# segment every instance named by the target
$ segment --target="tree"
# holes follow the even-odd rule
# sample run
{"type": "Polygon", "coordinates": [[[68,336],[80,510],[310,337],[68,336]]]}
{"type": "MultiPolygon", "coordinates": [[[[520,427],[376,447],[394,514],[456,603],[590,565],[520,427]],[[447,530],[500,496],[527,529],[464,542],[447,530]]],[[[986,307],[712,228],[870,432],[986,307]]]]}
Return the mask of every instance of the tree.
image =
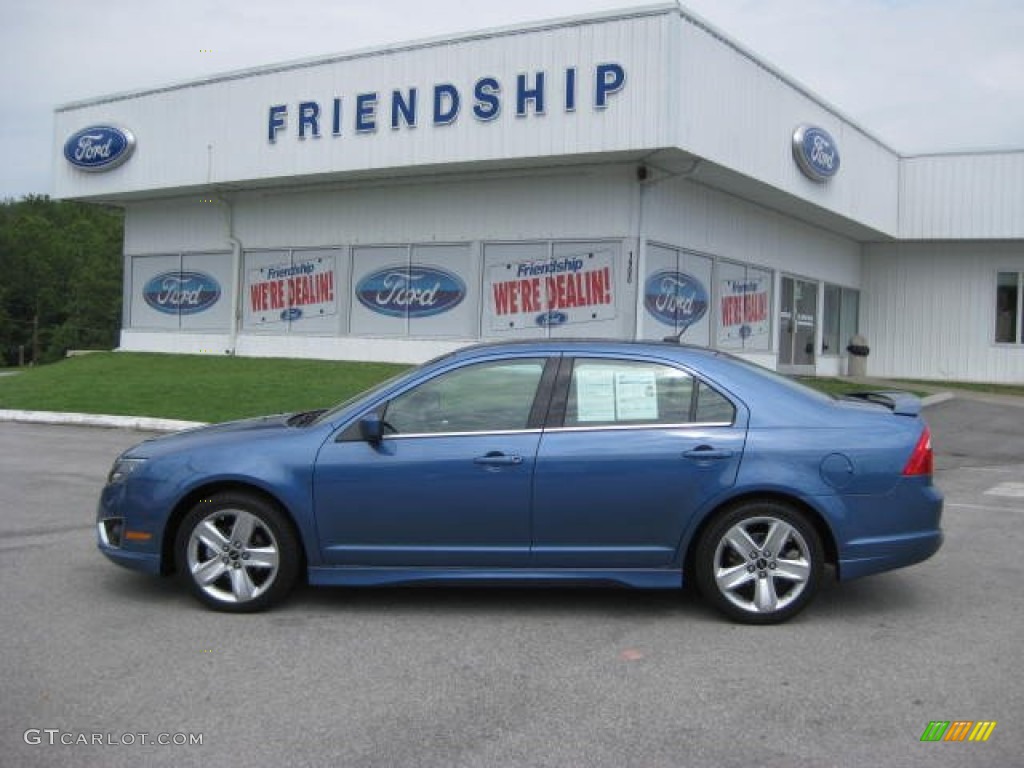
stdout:
{"type": "Polygon", "coordinates": [[[123,217],[119,210],[64,201],[53,201],[46,197],[30,196],[18,201],[4,201],[0,206],[0,354],[9,365],[18,362],[19,347],[24,347],[26,361],[45,362],[61,358],[70,348],[109,348],[115,344],[121,318],[123,217]]]}

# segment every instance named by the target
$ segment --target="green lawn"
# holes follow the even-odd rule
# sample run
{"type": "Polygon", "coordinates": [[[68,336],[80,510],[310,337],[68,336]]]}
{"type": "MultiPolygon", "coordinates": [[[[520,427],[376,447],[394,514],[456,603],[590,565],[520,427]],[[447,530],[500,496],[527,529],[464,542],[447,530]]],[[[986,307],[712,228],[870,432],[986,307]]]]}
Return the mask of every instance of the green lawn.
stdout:
{"type": "Polygon", "coordinates": [[[0,377],[0,409],[17,409],[147,416],[213,422],[280,412],[298,411],[330,406],[408,367],[400,365],[283,359],[268,359],[137,353],[98,353],[67,359],[54,364],[22,369],[17,375],[0,377]]]}
{"type": "Polygon", "coordinates": [[[908,391],[921,397],[927,396],[927,392],[904,383],[890,382],[883,387],[867,385],[840,378],[826,378],[804,377],[795,377],[802,383],[826,393],[834,395],[842,395],[853,392],[863,392],[878,389],[897,390],[908,391]]]}

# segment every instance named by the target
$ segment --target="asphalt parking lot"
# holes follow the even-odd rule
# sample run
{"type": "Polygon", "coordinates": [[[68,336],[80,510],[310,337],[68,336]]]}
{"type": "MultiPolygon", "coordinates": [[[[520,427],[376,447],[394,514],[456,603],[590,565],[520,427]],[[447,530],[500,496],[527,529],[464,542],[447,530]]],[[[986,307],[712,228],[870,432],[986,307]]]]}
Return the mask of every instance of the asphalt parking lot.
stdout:
{"type": "Polygon", "coordinates": [[[0,766],[248,765],[435,766],[1008,766],[1024,765],[1024,702],[1019,665],[1024,621],[1019,585],[1024,581],[1024,407],[956,399],[927,409],[937,448],[936,481],[946,494],[946,545],[932,560],[912,568],[824,589],[813,606],[789,624],[765,628],[733,626],[712,613],[693,595],[615,590],[422,589],[301,590],[281,609],[255,616],[232,616],[205,612],[179,585],[119,569],[96,553],[91,529],[96,498],[112,458],[144,433],[92,428],[0,423],[0,766]],[[923,730],[934,720],[997,721],[987,743],[921,743],[923,730]]]}

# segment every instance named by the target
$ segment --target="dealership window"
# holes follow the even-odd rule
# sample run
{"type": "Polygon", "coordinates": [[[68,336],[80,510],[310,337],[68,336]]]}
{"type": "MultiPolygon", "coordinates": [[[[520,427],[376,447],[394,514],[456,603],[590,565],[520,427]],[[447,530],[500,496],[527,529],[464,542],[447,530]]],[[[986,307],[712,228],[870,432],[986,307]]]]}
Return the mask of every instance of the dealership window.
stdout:
{"type": "Polygon", "coordinates": [[[292,249],[257,251],[245,251],[244,256],[243,326],[246,331],[257,332],[325,335],[337,333],[346,298],[339,288],[339,270],[343,273],[346,263],[344,249],[329,248],[325,249],[292,249]]]}
{"type": "Polygon", "coordinates": [[[747,264],[723,261],[717,263],[717,348],[742,351],[768,351],[771,347],[771,315],[773,284],[772,271],[747,264]]]}
{"type": "Polygon", "coordinates": [[[858,333],[859,291],[831,284],[825,284],[823,323],[822,355],[841,355],[852,337],[858,333]]]}
{"type": "Polygon", "coordinates": [[[481,329],[483,336],[497,338],[525,338],[618,336],[621,332],[620,319],[617,310],[617,272],[621,243],[609,241],[537,241],[526,242],[484,243],[483,248],[483,291],[481,329]]]}
{"type": "Polygon", "coordinates": [[[350,326],[352,334],[372,337],[471,338],[478,336],[479,321],[476,261],[470,244],[407,244],[383,246],[359,246],[352,249],[351,312],[350,326]]]}
{"type": "Polygon", "coordinates": [[[230,252],[185,253],[131,256],[129,262],[131,294],[128,306],[126,326],[132,329],[202,332],[206,331],[225,332],[229,329],[233,302],[232,258],[230,252]]]}
{"type": "Polygon", "coordinates": [[[1022,313],[1022,305],[1024,273],[1020,272],[999,272],[997,277],[996,300],[996,321],[995,342],[1000,343],[1021,343],[1022,339],[1021,319],[1022,313]]]}
{"type": "Polygon", "coordinates": [[[682,343],[711,346],[711,322],[710,303],[713,267],[713,259],[708,256],[669,246],[651,243],[646,248],[646,273],[644,277],[642,298],[644,309],[641,331],[642,338],[659,340],[668,336],[676,336],[682,343]]]}

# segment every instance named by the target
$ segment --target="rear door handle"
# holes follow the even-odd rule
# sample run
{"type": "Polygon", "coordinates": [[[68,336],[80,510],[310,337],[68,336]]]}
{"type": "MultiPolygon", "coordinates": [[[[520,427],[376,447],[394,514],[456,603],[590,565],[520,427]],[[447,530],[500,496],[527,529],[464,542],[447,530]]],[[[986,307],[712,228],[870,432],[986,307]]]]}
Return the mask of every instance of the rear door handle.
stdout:
{"type": "Polygon", "coordinates": [[[483,456],[477,457],[473,460],[475,464],[493,466],[504,466],[521,464],[523,460],[521,456],[514,454],[506,454],[496,451],[492,451],[483,456]]]}
{"type": "Polygon", "coordinates": [[[735,453],[730,450],[717,450],[709,446],[704,445],[688,451],[684,451],[682,455],[686,458],[700,461],[711,460],[719,460],[732,458],[735,453]]]}

